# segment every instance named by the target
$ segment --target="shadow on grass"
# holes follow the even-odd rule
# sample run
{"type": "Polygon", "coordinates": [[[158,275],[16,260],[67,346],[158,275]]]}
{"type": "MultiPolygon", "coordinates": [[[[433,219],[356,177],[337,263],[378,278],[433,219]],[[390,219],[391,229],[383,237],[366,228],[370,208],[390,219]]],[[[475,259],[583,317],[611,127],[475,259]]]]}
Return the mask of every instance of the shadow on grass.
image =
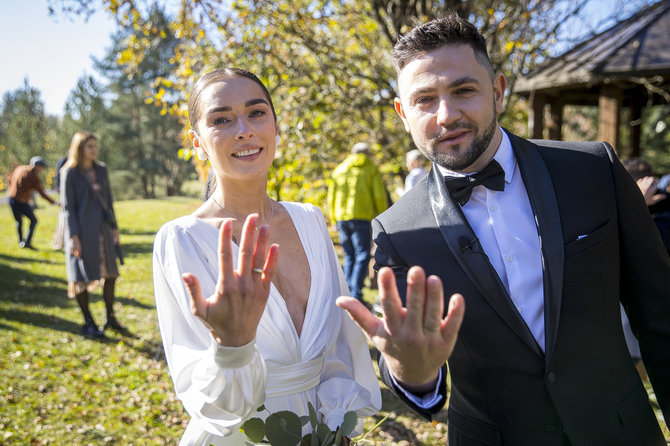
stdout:
{"type": "Polygon", "coordinates": [[[129,253],[130,254],[143,254],[152,253],[153,249],[153,243],[125,243],[122,241],[121,245],[124,253],[127,257],[129,253]]]}
{"type": "Polygon", "coordinates": [[[0,262],[11,262],[25,264],[33,263],[37,261],[40,263],[53,265],[63,263],[47,259],[41,258],[37,259],[33,257],[26,257],[25,255],[33,254],[33,256],[39,255],[39,251],[24,251],[21,252],[22,255],[12,256],[4,254],[0,254],[0,262]]]}
{"type": "MultiPolygon", "coordinates": [[[[57,331],[69,333],[82,339],[91,339],[81,335],[81,323],[75,322],[52,315],[24,310],[10,309],[0,314],[0,319],[9,320],[37,327],[48,328],[57,331]]],[[[103,343],[116,343],[116,339],[106,337],[101,339],[95,339],[95,341],[103,343]]],[[[11,327],[4,325],[1,328],[11,329],[11,327]]]]}
{"type": "Polygon", "coordinates": [[[0,294],[0,301],[4,301],[19,304],[38,304],[51,307],[57,307],[62,308],[67,306],[66,291],[67,283],[64,278],[51,276],[29,272],[21,269],[15,269],[5,264],[0,263],[0,290],[4,290],[0,294]]]}
{"type": "Polygon", "coordinates": [[[124,306],[130,306],[142,309],[151,310],[155,309],[155,305],[146,304],[139,301],[135,299],[126,297],[118,297],[118,295],[115,299],[115,305],[118,304],[124,306]]]}
{"type": "Polygon", "coordinates": [[[0,323],[0,330],[12,330],[14,327],[7,325],[1,322],[0,323]]]}

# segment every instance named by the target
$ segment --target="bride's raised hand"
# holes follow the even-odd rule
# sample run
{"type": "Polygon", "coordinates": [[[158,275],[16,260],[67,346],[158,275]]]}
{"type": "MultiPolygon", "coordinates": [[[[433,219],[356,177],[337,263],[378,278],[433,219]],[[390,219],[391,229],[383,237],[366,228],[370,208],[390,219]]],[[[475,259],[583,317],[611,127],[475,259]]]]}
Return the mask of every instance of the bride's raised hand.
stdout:
{"type": "Polygon", "coordinates": [[[214,294],[205,299],[202,294],[199,282],[193,274],[185,273],[182,277],[187,286],[191,302],[191,310],[206,326],[219,344],[233,347],[242,346],[255,339],[257,327],[264,310],[269,294],[271,283],[276,267],[278,255],[278,245],[274,244],[268,250],[269,238],[269,226],[263,226],[257,232],[258,214],[251,214],[246,219],[242,231],[237,269],[234,270],[232,240],[233,221],[227,221],[221,225],[219,236],[219,276],[214,294]]]}

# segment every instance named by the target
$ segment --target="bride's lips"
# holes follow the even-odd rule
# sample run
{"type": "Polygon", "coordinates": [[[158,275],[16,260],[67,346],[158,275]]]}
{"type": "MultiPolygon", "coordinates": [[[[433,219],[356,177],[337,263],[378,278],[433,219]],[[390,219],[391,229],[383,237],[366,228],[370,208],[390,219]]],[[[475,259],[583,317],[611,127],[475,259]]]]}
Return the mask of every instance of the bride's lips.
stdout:
{"type": "Polygon", "coordinates": [[[250,146],[245,146],[237,150],[236,152],[232,153],[232,156],[238,159],[246,160],[250,160],[254,159],[259,156],[264,149],[262,148],[264,147],[248,145],[250,146]]]}

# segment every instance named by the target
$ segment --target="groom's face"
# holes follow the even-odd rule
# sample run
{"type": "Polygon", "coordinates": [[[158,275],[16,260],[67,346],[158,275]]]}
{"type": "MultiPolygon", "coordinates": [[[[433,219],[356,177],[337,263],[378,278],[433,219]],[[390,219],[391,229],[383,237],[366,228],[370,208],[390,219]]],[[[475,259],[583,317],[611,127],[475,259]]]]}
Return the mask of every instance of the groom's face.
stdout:
{"type": "Polygon", "coordinates": [[[496,116],[501,110],[506,79],[500,74],[492,75],[490,68],[478,58],[470,45],[459,44],[443,46],[411,61],[399,72],[398,81],[399,97],[395,101],[396,110],[402,119],[406,129],[411,134],[416,145],[428,159],[450,170],[468,172],[480,170],[493,156],[500,142],[501,135],[496,116]]]}

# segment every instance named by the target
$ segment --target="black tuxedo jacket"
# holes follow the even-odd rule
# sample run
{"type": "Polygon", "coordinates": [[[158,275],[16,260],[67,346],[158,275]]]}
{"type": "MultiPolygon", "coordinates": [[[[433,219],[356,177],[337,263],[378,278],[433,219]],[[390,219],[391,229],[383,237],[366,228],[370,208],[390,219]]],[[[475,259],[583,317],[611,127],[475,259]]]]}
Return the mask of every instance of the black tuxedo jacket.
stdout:
{"type": "MultiPolygon", "coordinates": [[[[509,135],[537,223],[543,263],[546,353],[542,351],[516,309],[458,205],[448,194],[439,171],[434,166],[430,175],[372,222],[376,245],[376,267],[389,266],[394,270],[404,302],[407,270],[416,264],[442,279],[446,299],[457,291],[465,297],[465,316],[454,351],[448,362],[452,385],[449,408],[449,445],[665,445],[645,390],[627,350],[622,330],[619,303],[623,304],[640,344],[641,354],[666,420],[670,421],[670,262],[639,190],[606,143],[533,142],[509,135]]],[[[379,369],[385,382],[398,396],[427,418],[442,407],[445,401],[426,411],[409,402],[393,384],[382,358],[379,369]]]]}

